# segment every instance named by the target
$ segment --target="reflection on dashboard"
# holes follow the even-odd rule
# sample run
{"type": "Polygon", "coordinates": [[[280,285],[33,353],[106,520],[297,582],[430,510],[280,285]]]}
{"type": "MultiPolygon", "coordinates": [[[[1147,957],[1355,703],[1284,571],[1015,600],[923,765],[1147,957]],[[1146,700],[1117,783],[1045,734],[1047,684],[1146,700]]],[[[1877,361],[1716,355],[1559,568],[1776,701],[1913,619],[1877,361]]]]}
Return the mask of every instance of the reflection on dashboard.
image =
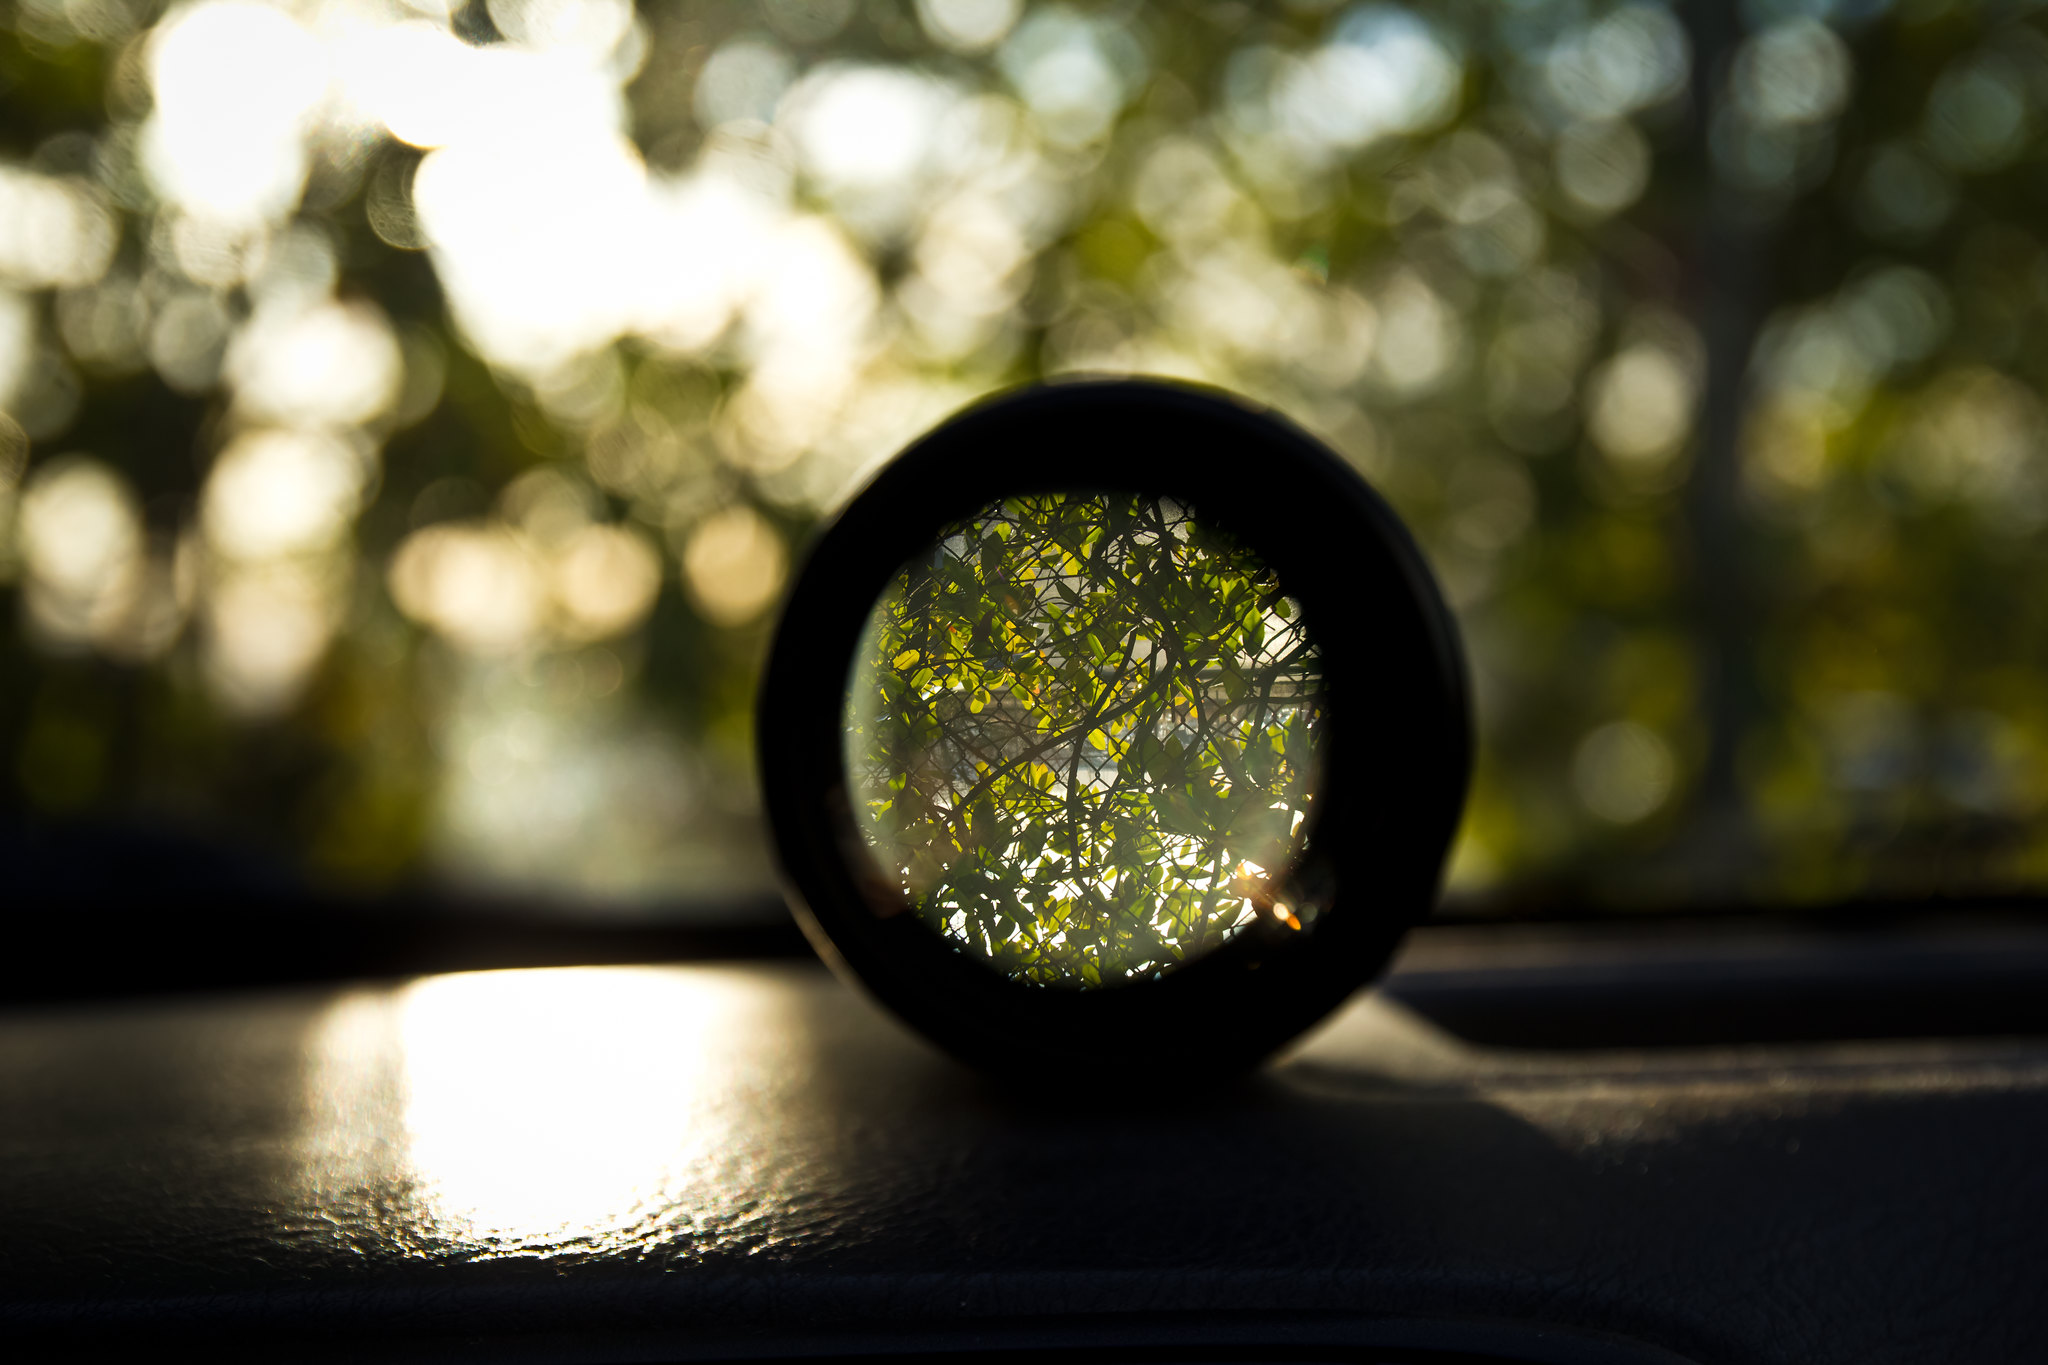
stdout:
{"type": "Polygon", "coordinates": [[[764,1020],[775,997],[716,969],[611,968],[465,974],[427,978],[396,991],[345,996],[326,1012],[309,1041],[305,1076],[309,1129],[321,1146],[305,1152],[305,1194],[326,1219],[431,1256],[582,1255],[624,1251],[682,1234],[719,1241],[746,1225],[745,1208],[727,1208],[732,1191],[761,1187],[761,1131],[738,1126],[764,1020]]]}

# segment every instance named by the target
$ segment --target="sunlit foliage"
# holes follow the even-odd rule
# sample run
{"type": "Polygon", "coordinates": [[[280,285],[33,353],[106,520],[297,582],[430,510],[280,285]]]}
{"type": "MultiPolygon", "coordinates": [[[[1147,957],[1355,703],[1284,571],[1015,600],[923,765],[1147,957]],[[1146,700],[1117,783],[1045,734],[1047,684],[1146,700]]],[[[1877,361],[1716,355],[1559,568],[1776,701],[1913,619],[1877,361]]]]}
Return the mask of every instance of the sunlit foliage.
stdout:
{"type": "Polygon", "coordinates": [[[926,558],[908,565],[874,611],[849,689],[847,763],[864,832],[919,917],[1004,972],[1037,983],[1092,987],[1170,969],[1208,951],[1263,912],[1299,930],[1315,908],[1289,899],[1283,884],[1301,850],[1316,779],[1324,710],[1319,657],[1294,602],[1256,555],[1165,498],[1052,495],[1013,498],[954,527],[926,558]]]}
{"type": "Polygon", "coordinates": [[[1452,887],[1501,907],[2036,887],[2048,876],[2048,650],[2037,584],[2048,571],[2048,264],[2039,187],[2048,168],[2048,21],[2033,0],[1270,0],[179,0],[0,0],[0,578],[14,624],[0,636],[0,784],[33,817],[174,818],[326,875],[378,884],[429,872],[635,899],[764,885],[747,769],[754,671],[795,544],[860,470],[975,395],[1071,372],[1157,372],[1227,384],[1290,413],[1371,477],[1415,528],[1464,626],[1483,751],[1452,887]]]}

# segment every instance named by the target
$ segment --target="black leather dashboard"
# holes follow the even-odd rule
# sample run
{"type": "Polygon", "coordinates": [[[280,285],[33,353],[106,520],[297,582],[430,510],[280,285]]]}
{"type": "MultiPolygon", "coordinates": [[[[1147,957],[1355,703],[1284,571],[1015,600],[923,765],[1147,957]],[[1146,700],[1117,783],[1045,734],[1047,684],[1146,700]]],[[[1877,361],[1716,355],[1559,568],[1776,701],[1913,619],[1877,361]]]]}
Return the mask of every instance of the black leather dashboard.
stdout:
{"type": "Polygon", "coordinates": [[[1997,1038],[1534,1051],[1463,1043],[1396,998],[1422,968],[1355,1002],[1272,1070],[1207,1093],[1146,1102],[1086,1056],[1049,1057],[1042,1083],[998,1091],[935,1054],[814,965],[789,962],[483,973],[388,985],[21,1008],[0,1017],[0,1330],[46,1351],[146,1342],[273,1359],[679,1360],[968,1350],[1028,1358],[1826,1362],[2039,1361],[2048,1338],[2048,1044],[1997,1038]]]}

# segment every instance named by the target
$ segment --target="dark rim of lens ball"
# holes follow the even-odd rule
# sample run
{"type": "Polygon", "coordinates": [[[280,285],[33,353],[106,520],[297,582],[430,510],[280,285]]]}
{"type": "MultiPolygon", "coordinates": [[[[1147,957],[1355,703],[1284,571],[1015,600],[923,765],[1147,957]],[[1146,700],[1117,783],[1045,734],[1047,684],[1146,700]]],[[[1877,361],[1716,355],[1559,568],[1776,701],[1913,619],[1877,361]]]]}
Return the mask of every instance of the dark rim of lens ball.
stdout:
{"type": "Polygon", "coordinates": [[[1147,381],[1087,381],[1021,390],[979,404],[940,425],[884,467],[818,535],[784,608],[767,665],[756,728],[765,798],[789,901],[814,945],[908,1022],[967,1062],[1021,1078],[1053,1068],[1063,1091],[1117,1092],[1164,1079],[1247,1067],[1318,1021],[1382,968],[1404,931],[1432,907],[1469,776],[1471,723],[1456,630],[1419,551],[1389,506],[1325,446],[1276,415],[1219,391],[1147,381]],[[882,880],[854,819],[843,750],[845,699],[857,649],[877,600],[908,561],[927,552],[944,531],[1005,497],[1049,492],[1165,495],[1190,505],[1200,520],[1230,532],[1268,564],[1300,608],[1323,661],[1325,711],[1321,774],[1296,884],[1322,888],[1324,908],[1310,927],[1296,931],[1263,915],[1218,948],[1162,976],[1090,989],[1063,989],[1013,980],[927,926],[882,880]]]}

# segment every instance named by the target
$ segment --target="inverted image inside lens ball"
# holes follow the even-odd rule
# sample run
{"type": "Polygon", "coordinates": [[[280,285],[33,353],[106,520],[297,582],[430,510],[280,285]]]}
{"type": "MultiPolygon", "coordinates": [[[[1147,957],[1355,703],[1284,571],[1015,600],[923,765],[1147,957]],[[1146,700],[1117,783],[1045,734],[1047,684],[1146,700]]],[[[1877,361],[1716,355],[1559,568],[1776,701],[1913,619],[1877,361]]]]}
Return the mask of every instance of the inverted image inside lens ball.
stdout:
{"type": "Polygon", "coordinates": [[[1096,989],[1172,972],[1227,942],[1263,916],[1300,930],[1319,910],[1289,885],[1305,851],[1326,718],[1321,659],[1299,604],[1255,551],[1180,501],[1162,495],[1042,493],[1002,499],[946,528],[931,547],[900,568],[870,615],[856,653],[845,706],[845,761],[857,824],[883,876],[918,920],[964,952],[1016,981],[1047,988],[1096,989]]]}
{"type": "Polygon", "coordinates": [[[910,445],[851,497],[814,541],[779,619],[756,715],[763,791],[790,906],[821,956],[934,1042],[989,1072],[1026,1081],[1063,1058],[1109,1091],[1185,1080],[1251,1065],[1325,1016],[1385,964],[1402,934],[1431,908],[1470,769],[1469,713],[1456,631],[1423,558],[1390,508],[1328,448],[1275,414],[1220,391],[1144,381],[1080,381],[1018,391],[972,406],[910,445]]]}

